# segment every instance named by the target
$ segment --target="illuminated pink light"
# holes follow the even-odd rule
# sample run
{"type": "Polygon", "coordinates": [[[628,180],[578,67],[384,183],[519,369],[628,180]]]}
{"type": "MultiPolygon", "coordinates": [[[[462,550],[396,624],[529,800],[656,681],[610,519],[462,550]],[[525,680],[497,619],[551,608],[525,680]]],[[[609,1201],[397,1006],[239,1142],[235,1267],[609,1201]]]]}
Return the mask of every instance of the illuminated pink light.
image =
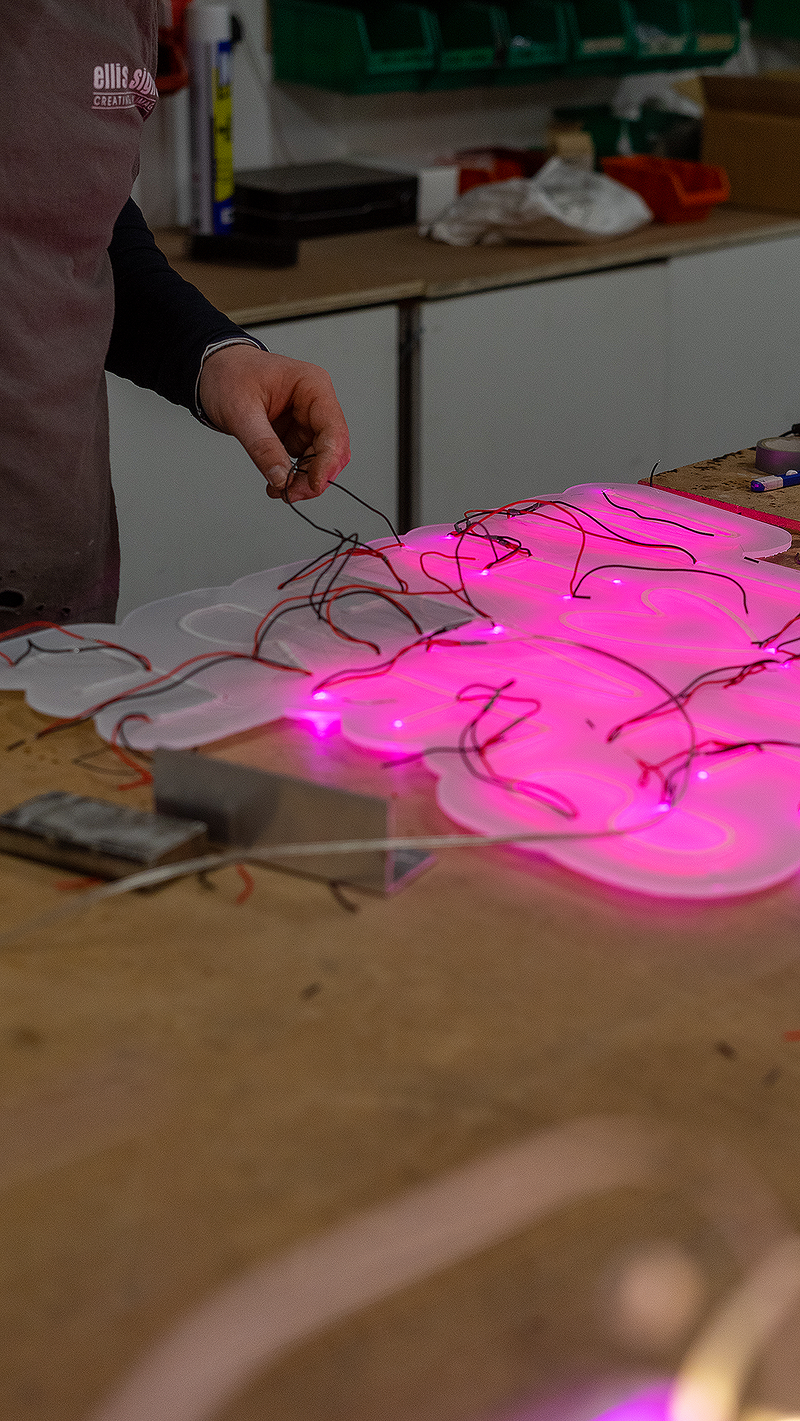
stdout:
{"type": "MultiPolygon", "coordinates": [[[[642,516],[613,509],[597,486],[585,485],[564,494],[577,514],[591,514],[625,539],[678,544],[694,555],[699,576],[662,570],[690,567],[683,552],[586,540],[579,576],[598,568],[577,590],[574,565],[582,543],[578,528],[524,514],[513,518],[513,534],[533,555],[498,564],[472,595],[478,612],[469,626],[410,651],[402,625],[391,648],[403,657],[373,679],[341,681],[343,735],[368,750],[422,754],[437,778],[438,803],[459,825],[490,834],[587,834],[529,846],[568,867],[617,886],[673,897],[709,898],[758,890],[792,875],[800,865],[800,752],[788,746],[719,755],[707,780],[689,766],[678,794],[651,768],[688,752],[686,721],[673,712],[610,739],[614,727],[635,719],[663,698],[654,682],[677,690],[714,666],[766,662],[786,675],[757,674],[702,690],[689,705],[697,740],[737,744],[764,739],[800,741],[800,661],[770,642],[800,610],[800,579],[787,568],[745,560],[781,551],[789,539],[781,530],[712,508],[691,506],[661,491],[617,485],[610,495],[642,516]],[[481,779],[453,748],[481,707],[480,698],[458,699],[465,687],[498,688],[511,680],[516,701],[499,699],[483,716],[480,729],[494,781],[481,779]],[[577,819],[566,818],[545,801],[508,788],[540,785],[578,809],[577,819]],[[613,586],[605,568],[613,560],[637,562],[638,571],[613,586]],[[506,728],[536,701],[540,709],[506,733],[506,728]],[[663,528],[641,518],[675,520],[663,528]],[[387,717],[387,702],[400,712],[394,722],[387,717]],[[747,614],[737,582],[748,592],[747,614]]],[[[302,676],[269,670],[246,659],[194,675],[177,693],[135,702],[150,718],[128,722],[126,735],[137,748],[197,745],[288,715],[307,719],[321,736],[338,723],[336,714],[305,709],[329,696],[302,676]]],[[[258,573],[212,595],[191,593],[140,608],[114,630],[114,641],[146,654],[162,673],[195,654],[248,648],[264,614],[285,595],[280,588],[291,568],[258,573]]],[[[139,670],[93,653],[82,657],[29,657],[16,669],[0,670],[0,688],[26,689],[31,705],[49,716],[72,717],[140,678],[139,670]]],[[[290,655],[325,685],[326,678],[379,663],[374,650],[339,637],[311,612],[280,624],[278,643],[266,641],[264,651],[280,662],[290,655]]],[[[435,564],[445,583],[432,579],[430,555],[446,530],[416,529],[391,553],[391,563],[410,588],[463,615],[469,604],[446,588],[459,586],[453,559],[435,564]]],[[[125,702],[116,702],[94,717],[100,733],[110,739],[125,702]]],[[[458,554],[464,563],[486,551],[465,534],[458,554]]],[[[358,638],[370,637],[370,607],[351,626],[358,638]]],[[[383,647],[387,624],[384,604],[372,638],[383,647]]],[[[509,519],[497,515],[487,531],[508,535],[509,519]]],[[[348,604],[341,603],[336,616],[346,623],[348,604]]],[[[447,618],[439,613],[425,625],[440,626],[447,618]]]]}
{"type": "MultiPolygon", "coordinates": [[[[749,891],[786,877],[800,865],[797,813],[800,753],[787,748],[780,763],[768,753],[721,756],[716,776],[689,771],[678,792],[666,793],[655,772],[640,781],[639,761],[654,764],[688,748],[687,728],[678,715],[666,716],[609,742],[609,731],[663,699],[646,673],[676,690],[710,667],[763,657],[758,645],[800,609],[800,583],[776,567],[747,565],[743,556],[771,553],[783,534],[709,508],[686,531],[654,528],[601,502],[599,490],[587,485],[564,496],[628,538],[674,543],[689,549],[706,575],[675,577],[656,569],[669,558],[677,569],[690,565],[684,553],[604,543],[584,558],[580,573],[616,558],[641,564],[641,572],[625,579],[588,578],[577,599],[566,591],[578,548],[580,532],[518,516],[513,529],[535,556],[496,566],[475,604],[493,617],[492,635],[512,621],[513,653],[453,648],[435,660],[415,651],[381,680],[384,693],[402,704],[407,716],[400,750],[455,746],[470,717],[457,692],[473,683],[493,687],[513,678],[513,694],[541,701],[541,712],[487,752],[497,785],[473,776],[458,753],[428,754],[425,761],[438,776],[438,802],[457,822],[483,833],[625,830],[620,836],[530,846],[580,871],[610,882],[651,893],[702,898],[749,891]],[[578,819],[566,821],[535,800],[500,787],[528,781],[550,787],[579,808],[578,819]],[[746,588],[751,614],[745,615],[737,582],[746,588]]],[[[800,662],[783,681],[787,691],[779,693],[766,676],[701,692],[691,710],[698,720],[697,738],[736,743],[761,736],[800,740],[800,662]]],[[[643,515],[687,524],[685,505],[661,493],[618,487],[612,496],[643,515]]],[[[351,704],[343,716],[343,734],[368,749],[391,748],[374,712],[351,704]]],[[[486,715],[481,728],[486,737],[496,736],[521,708],[498,702],[486,715]]],[[[409,535],[409,552],[426,551],[426,529],[409,535]]],[[[507,532],[508,521],[497,517],[489,531],[507,532]]]]}
{"type": "Polygon", "coordinates": [[[551,1394],[493,1421],[574,1421],[589,1416],[595,1421],[669,1421],[671,1401],[673,1388],[669,1381],[639,1378],[638,1384],[632,1381],[623,1391],[619,1383],[608,1382],[604,1388],[600,1383],[598,1396],[594,1387],[589,1394],[584,1386],[558,1394],[551,1394]],[[619,1396],[622,1390],[624,1399],[604,1408],[601,1397],[619,1396]],[[593,1404],[603,1409],[593,1411],[593,1404]]]}
{"type": "Polygon", "coordinates": [[[331,730],[339,725],[339,715],[334,712],[325,712],[305,711],[298,713],[295,718],[308,721],[318,736],[323,737],[329,734],[331,730]]]}
{"type": "Polygon", "coordinates": [[[643,1392],[599,1414],[593,1421],[668,1421],[670,1410],[671,1387],[662,1385],[643,1392]]]}

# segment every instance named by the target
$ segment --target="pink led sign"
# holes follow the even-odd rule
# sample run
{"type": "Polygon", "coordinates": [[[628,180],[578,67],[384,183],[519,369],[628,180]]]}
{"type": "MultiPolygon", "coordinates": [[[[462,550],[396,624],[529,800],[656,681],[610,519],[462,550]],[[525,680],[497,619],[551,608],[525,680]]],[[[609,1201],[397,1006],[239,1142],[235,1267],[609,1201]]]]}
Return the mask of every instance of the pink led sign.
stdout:
{"type": "MultiPolygon", "coordinates": [[[[388,757],[420,756],[437,777],[438,800],[454,821],[484,834],[545,833],[554,837],[533,847],[575,870],[612,884],[663,896],[711,898],[761,889],[796,872],[800,858],[800,619],[800,574],[760,560],[790,545],[783,530],[637,485],[579,485],[555,500],[533,499],[447,527],[430,527],[348,551],[329,551],[309,570],[295,565],[142,607],[117,627],[80,628],[85,637],[103,637],[150,659],[152,676],[121,649],[85,649],[82,656],[52,656],[36,649],[0,673],[0,686],[24,688],[33,707],[60,718],[91,712],[106,739],[124,722],[124,737],[136,747],[197,745],[286,715],[308,720],[320,735],[339,725],[348,740],[388,757]]],[[[45,631],[35,637],[37,648],[61,648],[63,632],[45,631]]],[[[22,638],[1,645],[11,662],[25,647],[22,638]]]]}
{"type": "Polygon", "coordinates": [[[641,1379],[625,1382],[617,1378],[598,1379],[595,1383],[552,1394],[522,1406],[491,1421],[670,1421],[671,1384],[667,1380],[645,1382],[641,1379]],[[620,1399],[611,1400],[615,1393],[620,1399]]]}

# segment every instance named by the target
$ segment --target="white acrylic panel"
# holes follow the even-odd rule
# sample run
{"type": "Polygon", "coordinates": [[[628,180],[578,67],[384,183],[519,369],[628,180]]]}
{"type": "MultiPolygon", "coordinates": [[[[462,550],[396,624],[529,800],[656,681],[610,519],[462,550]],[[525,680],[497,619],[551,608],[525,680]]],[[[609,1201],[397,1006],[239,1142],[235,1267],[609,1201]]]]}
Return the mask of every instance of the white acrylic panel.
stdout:
{"type": "Polygon", "coordinates": [[[450,521],[472,506],[493,506],[529,493],[554,493],[583,480],[633,481],[644,476],[663,454],[664,348],[666,265],[654,264],[428,303],[423,310],[421,523],[450,521]]]}
{"type": "MultiPolygon", "coordinates": [[[[302,564],[260,572],[228,586],[188,592],[138,608],[117,627],[79,626],[6,641],[0,663],[0,688],[23,690],[36,711],[60,718],[93,717],[99,734],[113,743],[121,734],[139,749],[196,746],[288,715],[319,736],[338,733],[387,762],[420,757],[437,778],[438,805],[458,825],[533,850],[616,887],[680,898],[715,898],[756,891],[797,874],[800,863],[800,742],[797,738],[800,656],[795,639],[796,573],[762,560],[790,546],[789,532],[718,509],[693,505],[668,492],[624,484],[575,486],[559,501],[533,500],[458,524],[423,528],[333,560],[324,552],[325,590],[312,606],[302,564]]],[[[412,839],[406,848],[442,846],[412,839]]]]}
{"type": "Polygon", "coordinates": [[[800,238],[792,237],[673,259],[669,265],[669,375],[666,469],[753,445],[759,438],[782,432],[800,418],[800,325],[796,312],[800,286],[800,238]]]}
{"type": "MultiPolygon", "coordinates": [[[[199,586],[225,584],[249,573],[318,553],[327,541],[281,503],[267,499],[263,479],[236,440],[201,426],[188,412],[124,380],[108,376],[112,464],[119,519],[122,554],[120,617],[144,602],[199,586]]],[[[350,487],[394,518],[397,504],[396,476],[397,406],[396,386],[397,312],[393,306],[257,327],[254,332],[273,350],[321,365],[329,371],[351,430],[352,462],[341,477],[350,487]]],[[[315,520],[350,531],[357,528],[363,537],[378,537],[383,526],[342,493],[331,492],[302,506],[315,520]]]]}

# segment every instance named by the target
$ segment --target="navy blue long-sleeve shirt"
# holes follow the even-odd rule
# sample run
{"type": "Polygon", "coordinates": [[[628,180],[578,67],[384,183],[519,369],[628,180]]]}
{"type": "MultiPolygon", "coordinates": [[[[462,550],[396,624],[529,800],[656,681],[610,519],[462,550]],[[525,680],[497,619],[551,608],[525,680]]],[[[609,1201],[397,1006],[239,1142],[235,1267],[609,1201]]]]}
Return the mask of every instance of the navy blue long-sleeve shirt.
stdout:
{"type": "Polygon", "coordinates": [[[133,200],[129,198],[116,222],[109,251],[114,281],[115,310],[105,368],[199,414],[195,390],[204,355],[210,346],[227,341],[254,339],[220,312],[194,287],[173,270],[157,246],[141,212],[133,200]]]}

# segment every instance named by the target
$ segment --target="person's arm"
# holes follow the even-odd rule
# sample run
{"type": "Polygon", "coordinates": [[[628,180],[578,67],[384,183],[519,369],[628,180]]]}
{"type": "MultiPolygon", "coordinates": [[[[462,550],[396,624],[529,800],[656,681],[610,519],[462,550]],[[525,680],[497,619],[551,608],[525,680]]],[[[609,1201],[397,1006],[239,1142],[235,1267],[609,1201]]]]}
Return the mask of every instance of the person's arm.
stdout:
{"type": "Polygon", "coordinates": [[[196,385],[207,347],[226,340],[255,342],[250,336],[216,309],[199,291],[174,271],[157,245],[138,206],[129,199],[116,222],[109,251],[115,286],[115,318],[105,368],[199,414],[196,385]]]}
{"type": "Polygon", "coordinates": [[[129,200],[117,221],[109,251],[115,286],[115,318],[105,368],[184,406],[216,428],[238,437],[270,485],[270,494],[281,496],[293,459],[304,455],[308,467],[291,482],[292,498],[318,495],[349,460],[347,427],[327,373],[319,367],[271,353],[221,313],[168,265],[134,201],[129,200]]]}

